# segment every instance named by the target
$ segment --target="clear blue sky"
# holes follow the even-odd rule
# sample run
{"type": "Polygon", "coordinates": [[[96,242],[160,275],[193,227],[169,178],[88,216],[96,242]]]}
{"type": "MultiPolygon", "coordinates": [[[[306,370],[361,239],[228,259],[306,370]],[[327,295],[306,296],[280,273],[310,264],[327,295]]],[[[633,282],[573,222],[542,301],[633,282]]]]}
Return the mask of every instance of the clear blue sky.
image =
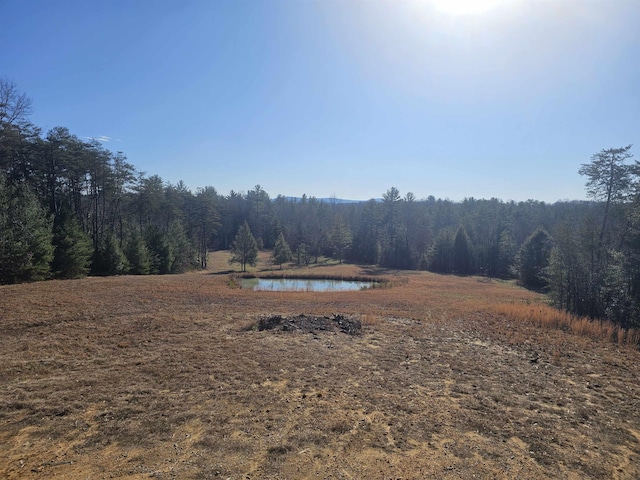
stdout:
{"type": "Polygon", "coordinates": [[[440,10],[428,1],[236,0],[184,1],[0,0],[0,76],[12,81],[33,100],[32,122],[46,130],[62,125],[79,137],[102,137],[108,149],[123,152],[138,169],[175,184],[181,179],[192,189],[212,185],[222,194],[262,186],[269,194],[331,196],[353,199],[380,197],[391,185],[422,198],[430,196],[460,200],[466,197],[550,201],[585,198],[584,180],[576,171],[598,150],[635,143],[634,152],[640,161],[640,1],[554,1],[506,0],[484,13],[462,15],[440,10]]]}

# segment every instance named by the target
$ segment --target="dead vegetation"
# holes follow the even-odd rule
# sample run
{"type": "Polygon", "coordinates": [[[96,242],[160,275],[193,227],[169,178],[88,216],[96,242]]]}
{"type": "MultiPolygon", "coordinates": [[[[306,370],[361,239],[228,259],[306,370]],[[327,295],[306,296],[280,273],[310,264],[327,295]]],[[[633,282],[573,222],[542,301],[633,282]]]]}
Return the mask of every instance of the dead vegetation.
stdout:
{"type": "Polygon", "coordinates": [[[359,319],[339,314],[334,314],[330,316],[317,316],[301,314],[289,318],[278,315],[273,315],[260,318],[255,326],[258,331],[271,330],[287,332],[301,332],[305,333],[324,332],[333,332],[338,331],[350,335],[359,335],[362,329],[362,325],[359,319]]]}
{"type": "MultiPolygon", "coordinates": [[[[253,292],[230,287],[229,274],[100,278],[0,287],[0,449],[1,478],[406,478],[636,478],[640,475],[640,354],[626,341],[609,341],[555,317],[538,296],[507,283],[403,271],[401,286],[352,292],[312,293],[253,292]],[[341,331],[339,317],[361,325],[356,336],[341,331]],[[270,318],[274,328],[259,330],[260,320],[270,318]]],[[[314,274],[376,276],[376,270],[347,265],[309,266],[314,274]]],[[[225,256],[218,254],[211,259],[212,273],[228,269],[225,256]]],[[[379,277],[393,277],[396,272],[380,271],[379,277]]]]}
{"type": "Polygon", "coordinates": [[[492,311],[510,318],[516,321],[551,329],[558,329],[578,335],[597,340],[609,341],[623,346],[627,346],[636,349],[640,343],[640,331],[633,329],[623,329],[606,320],[595,320],[585,317],[577,316],[565,311],[561,311],[539,302],[535,304],[523,302],[507,304],[498,304],[492,307],[492,311]]]}

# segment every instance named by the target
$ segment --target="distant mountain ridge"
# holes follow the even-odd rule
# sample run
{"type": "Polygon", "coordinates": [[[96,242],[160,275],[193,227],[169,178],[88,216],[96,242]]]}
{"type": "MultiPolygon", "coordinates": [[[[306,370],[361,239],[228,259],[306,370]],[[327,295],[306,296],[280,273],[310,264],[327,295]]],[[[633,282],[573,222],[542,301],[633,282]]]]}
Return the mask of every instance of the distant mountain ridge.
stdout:
{"type": "MultiPolygon", "coordinates": [[[[332,197],[324,197],[320,198],[316,197],[307,197],[306,200],[308,201],[313,198],[318,201],[323,203],[338,204],[346,204],[365,203],[370,200],[358,200],[344,199],[332,197]]],[[[284,196],[287,201],[302,202],[302,197],[284,196]]],[[[377,198],[373,199],[377,202],[382,201],[382,199],[377,198]]]]}

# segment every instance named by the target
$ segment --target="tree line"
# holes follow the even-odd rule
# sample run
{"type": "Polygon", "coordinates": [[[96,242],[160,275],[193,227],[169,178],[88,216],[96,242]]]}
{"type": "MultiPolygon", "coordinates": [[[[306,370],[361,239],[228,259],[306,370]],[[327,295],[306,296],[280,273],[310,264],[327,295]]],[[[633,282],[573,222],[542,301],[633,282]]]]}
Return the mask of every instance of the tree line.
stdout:
{"type": "Polygon", "coordinates": [[[96,275],[180,273],[194,268],[207,268],[207,252],[214,249],[231,249],[231,260],[240,264],[243,270],[254,262],[257,249],[271,249],[275,266],[290,262],[309,265],[325,257],[398,269],[422,269],[445,274],[472,275],[518,280],[525,287],[545,292],[557,306],[577,314],[610,319],[625,327],[640,325],[640,182],[638,163],[632,163],[631,146],[602,150],[578,171],[585,177],[589,201],[547,203],[538,201],[519,202],[468,198],[460,202],[430,197],[421,200],[392,186],[379,198],[365,202],[343,203],[308,197],[293,199],[278,195],[273,199],[259,184],[247,192],[219,193],[211,186],[192,191],[182,182],[173,184],[137,171],[122,152],[112,152],[95,140],[80,139],[62,126],[43,132],[29,121],[31,101],[9,81],[0,79],[0,283],[96,275]]]}

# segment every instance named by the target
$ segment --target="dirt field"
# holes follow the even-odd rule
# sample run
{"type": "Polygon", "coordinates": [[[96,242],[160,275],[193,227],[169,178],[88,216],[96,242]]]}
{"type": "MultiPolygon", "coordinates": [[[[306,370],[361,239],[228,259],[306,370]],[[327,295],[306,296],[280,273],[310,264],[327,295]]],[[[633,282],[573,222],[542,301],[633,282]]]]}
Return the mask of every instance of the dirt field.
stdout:
{"type": "Polygon", "coordinates": [[[349,265],[333,265],[302,269],[311,274],[377,275],[395,281],[394,287],[339,293],[297,293],[255,292],[238,289],[228,273],[227,255],[215,254],[209,272],[172,276],[94,278],[0,287],[0,479],[73,478],[376,479],[563,478],[640,479],[640,354],[629,348],[517,322],[495,312],[499,303],[535,308],[541,298],[507,283],[418,272],[397,273],[349,265]],[[280,315],[288,319],[302,314],[317,318],[348,318],[362,329],[315,328],[313,322],[297,323],[305,328],[257,328],[262,317],[280,315]]]}

